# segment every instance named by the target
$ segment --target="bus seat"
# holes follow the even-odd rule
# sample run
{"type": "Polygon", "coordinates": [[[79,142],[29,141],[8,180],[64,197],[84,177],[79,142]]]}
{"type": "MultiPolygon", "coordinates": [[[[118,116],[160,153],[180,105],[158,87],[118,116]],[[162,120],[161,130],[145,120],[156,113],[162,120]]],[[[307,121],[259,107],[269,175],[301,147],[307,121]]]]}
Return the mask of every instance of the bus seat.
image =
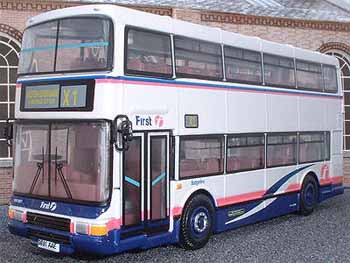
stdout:
{"type": "Polygon", "coordinates": [[[141,71],[144,70],[144,62],[143,64],[139,58],[131,58],[133,59],[128,59],[128,67],[129,69],[141,71]]]}
{"type": "Polygon", "coordinates": [[[220,171],[219,162],[219,160],[217,159],[209,159],[207,162],[207,167],[208,173],[215,173],[219,171],[220,171]]]}

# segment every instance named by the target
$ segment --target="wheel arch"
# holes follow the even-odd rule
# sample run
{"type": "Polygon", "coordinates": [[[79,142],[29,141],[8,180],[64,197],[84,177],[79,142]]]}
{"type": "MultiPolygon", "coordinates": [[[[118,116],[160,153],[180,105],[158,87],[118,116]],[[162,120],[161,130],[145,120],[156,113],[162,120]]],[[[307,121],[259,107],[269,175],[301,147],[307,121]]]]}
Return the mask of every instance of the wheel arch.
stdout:
{"type": "Polygon", "coordinates": [[[193,197],[197,195],[202,194],[208,197],[210,200],[215,210],[217,207],[217,203],[216,201],[207,189],[202,188],[194,190],[190,195],[188,195],[184,203],[183,204],[183,209],[185,209],[185,208],[188,203],[193,197]]]}
{"type": "Polygon", "coordinates": [[[311,170],[310,170],[306,172],[305,172],[301,181],[300,187],[300,191],[301,191],[305,180],[308,176],[310,176],[314,178],[317,184],[318,189],[317,198],[318,202],[320,202],[320,186],[321,188],[320,182],[317,176],[315,171],[311,170]]]}
{"type": "Polygon", "coordinates": [[[316,172],[313,170],[309,170],[305,172],[302,177],[300,181],[301,188],[307,176],[312,176],[315,180],[317,183],[318,188],[320,188],[320,182],[318,177],[317,176],[316,172]]]}

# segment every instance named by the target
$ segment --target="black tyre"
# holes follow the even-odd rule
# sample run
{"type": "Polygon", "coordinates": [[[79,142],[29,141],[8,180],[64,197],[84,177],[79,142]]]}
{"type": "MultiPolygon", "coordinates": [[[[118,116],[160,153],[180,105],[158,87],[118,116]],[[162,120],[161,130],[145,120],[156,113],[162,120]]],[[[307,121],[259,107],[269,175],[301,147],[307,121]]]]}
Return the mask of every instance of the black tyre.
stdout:
{"type": "Polygon", "coordinates": [[[300,208],[299,213],[305,216],[306,216],[311,214],[318,203],[318,196],[319,192],[318,185],[314,177],[312,176],[307,176],[304,180],[300,196],[300,208]]]}
{"type": "Polygon", "coordinates": [[[215,210],[211,201],[206,195],[202,194],[198,194],[189,200],[185,207],[184,212],[181,219],[180,238],[180,245],[184,248],[189,250],[193,250],[201,248],[207,243],[212,233],[214,222],[214,214],[215,210]]]}

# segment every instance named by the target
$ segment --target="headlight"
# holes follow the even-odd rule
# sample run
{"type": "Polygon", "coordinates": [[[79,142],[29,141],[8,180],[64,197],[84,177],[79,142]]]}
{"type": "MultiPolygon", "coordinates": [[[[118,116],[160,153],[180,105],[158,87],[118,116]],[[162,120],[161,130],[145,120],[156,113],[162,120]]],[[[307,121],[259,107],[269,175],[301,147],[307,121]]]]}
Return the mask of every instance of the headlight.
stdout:
{"type": "Polygon", "coordinates": [[[24,223],[28,222],[27,221],[27,219],[26,212],[21,211],[12,209],[10,208],[8,212],[8,217],[11,219],[18,221],[22,221],[24,223]]]}
{"type": "Polygon", "coordinates": [[[77,222],[72,226],[71,227],[71,233],[86,234],[86,235],[97,236],[102,236],[107,235],[110,230],[120,228],[120,224],[119,220],[113,219],[111,219],[111,220],[104,224],[97,224],[82,222],[77,222]]]}

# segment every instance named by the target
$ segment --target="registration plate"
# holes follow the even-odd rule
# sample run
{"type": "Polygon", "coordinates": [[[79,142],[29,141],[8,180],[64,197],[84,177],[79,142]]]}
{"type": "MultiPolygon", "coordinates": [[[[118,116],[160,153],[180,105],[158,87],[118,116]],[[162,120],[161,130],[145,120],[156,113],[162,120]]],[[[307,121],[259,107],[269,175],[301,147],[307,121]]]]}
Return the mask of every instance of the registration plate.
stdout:
{"type": "Polygon", "coordinates": [[[37,245],[40,248],[55,252],[60,252],[60,244],[55,243],[50,241],[39,239],[37,245]]]}

